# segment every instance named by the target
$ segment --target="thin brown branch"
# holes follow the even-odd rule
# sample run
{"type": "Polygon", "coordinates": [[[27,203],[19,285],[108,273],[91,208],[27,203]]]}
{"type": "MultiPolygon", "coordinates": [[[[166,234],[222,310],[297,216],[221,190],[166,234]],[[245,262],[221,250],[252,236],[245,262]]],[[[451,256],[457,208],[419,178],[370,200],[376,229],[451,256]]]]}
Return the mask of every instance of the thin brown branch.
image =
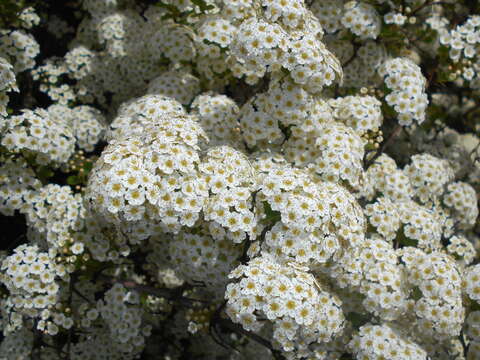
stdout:
{"type": "Polygon", "coordinates": [[[413,16],[414,15],[423,9],[429,6],[439,5],[446,4],[452,4],[446,1],[428,1],[426,2],[414,9],[408,14],[406,15],[411,16],[413,16]]]}
{"type": "Polygon", "coordinates": [[[367,170],[374,162],[388,147],[394,139],[394,137],[395,139],[403,127],[399,124],[397,124],[392,132],[388,138],[383,142],[381,146],[371,158],[365,162],[365,170],[367,170]]]}
{"type": "Polygon", "coordinates": [[[111,284],[119,283],[128,289],[136,291],[143,294],[151,295],[157,297],[163,298],[177,302],[182,305],[188,307],[194,306],[199,303],[211,303],[204,300],[190,298],[183,296],[183,292],[191,288],[190,284],[171,289],[169,288],[159,288],[147,285],[139,284],[132,280],[123,280],[103,275],[99,275],[98,279],[111,284]]]}

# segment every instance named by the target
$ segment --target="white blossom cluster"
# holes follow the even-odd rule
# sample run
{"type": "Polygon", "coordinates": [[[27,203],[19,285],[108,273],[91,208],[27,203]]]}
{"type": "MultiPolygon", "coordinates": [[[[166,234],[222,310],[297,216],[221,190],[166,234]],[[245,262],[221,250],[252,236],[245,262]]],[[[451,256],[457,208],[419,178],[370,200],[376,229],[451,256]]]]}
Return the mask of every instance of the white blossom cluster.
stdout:
{"type": "MultiPolygon", "coordinates": [[[[22,327],[22,316],[27,316],[32,317],[36,316],[45,310],[53,309],[57,303],[59,294],[60,287],[58,281],[67,275],[64,266],[56,263],[54,258],[49,253],[41,252],[37,246],[22,245],[17,247],[12,255],[3,260],[1,266],[2,272],[0,280],[7,288],[11,294],[6,300],[2,300],[2,311],[11,312],[10,320],[4,325],[6,334],[22,327]]],[[[38,323],[37,328],[43,330],[54,336],[59,330],[57,325],[53,322],[43,320],[38,323]]]]}
{"type": "Polygon", "coordinates": [[[385,85],[392,91],[385,98],[386,102],[398,113],[398,120],[401,125],[410,125],[414,122],[421,124],[425,119],[425,111],[428,105],[428,99],[425,93],[426,80],[423,76],[419,67],[412,61],[406,58],[397,58],[386,61],[378,70],[379,75],[385,78],[385,85]]]}
{"type": "Polygon", "coordinates": [[[382,359],[388,358],[393,360],[398,359],[418,360],[427,359],[427,353],[410,339],[406,338],[386,324],[379,325],[367,324],[360,328],[359,332],[353,338],[349,344],[357,358],[382,359]]]}
{"type": "Polygon", "coordinates": [[[358,1],[350,1],[345,4],[345,11],[341,20],[342,24],[356,35],[365,39],[369,38],[376,39],[376,38],[380,32],[381,24],[381,20],[373,6],[367,3],[358,1]]]}
{"type": "Polygon", "coordinates": [[[115,284],[111,289],[106,292],[103,300],[99,300],[97,304],[98,311],[100,315],[104,320],[110,330],[112,339],[121,344],[122,352],[128,353],[137,352],[141,348],[145,341],[144,337],[149,335],[150,328],[142,325],[142,315],[143,311],[138,307],[139,297],[136,292],[128,291],[120,284],[115,284]]]}
{"type": "Polygon", "coordinates": [[[9,63],[6,59],[0,57],[0,114],[3,118],[8,115],[6,107],[8,103],[9,99],[7,93],[13,91],[19,92],[16,82],[15,75],[13,69],[13,65],[9,63]]]}
{"type": "Polygon", "coordinates": [[[469,17],[464,23],[449,31],[446,27],[439,27],[439,40],[441,44],[447,46],[449,49],[449,57],[454,62],[458,62],[461,60],[466,60],[466,64],[460,72],[463,78],[468,81],[477,89],[480,84],[480,79],[477,72],[480,70],[480,58],[478,55],[480,48],[480,42],[479,38],[480,30],[480,15],[475,15],[469,17]]]}
{"type": "Polygon", "coordinates": [[[2,135],[1,144],[9,150],[13,152],[25,152],[30,153],[36,156],[36,161],[40,163],[46,164],[51,162],[58,163],[66,162],[73,153],[75,146],[75,140],[73,132],[66,119],[56,122],[51,119],[49,112],[43,109],[36,109],[34,110],[24,110],[22,114],[9,117],[5,122],[3,127],[0,131],[2,135]]]}
{"type": "Polygon", "coordinates": [[[339,300],[320,287],[311,275],[288,264],[284,265],[277,263],[270,255],[265,254],[250,262],[247,266],[241,265],[232,272],[230,277],[240,281],[228,285],[226,290],[227,310],[235,322],[239,322],[248,330],[258,330],[264,325],[257,318],[262,315],[274,323],[273,332],[273,337],[284,351],[297,351],[305,356],[309,354],[308,345],[317,341],[327,342],[340,331],[344,319],[340,306],[339,300]]]}
{"type": "Polygon", "coordinates": [[[344,98],[333,99],[328,103],[333,109],[333,116],[339,121],[343,122],[348,126],[354,129],[357,133],[362,134],[368,131],[377,131],[383,123],[383,116],[381,110],[381,102],[374,97],[370,96],[360,97],[352,96],[348,96],[344,98]]]}
{"type": "Polygon", "coordinates": [[[8,57],[13,66],[16,73],[24,71],[33,68],[35,65],[35,57],[39,54],[40,50],[39,44],[36,41],[33,36],[21,30],[17,30],[11,31],[3,29],[0,32],[0,53],[4,55],[1,57],[8,57]]]}

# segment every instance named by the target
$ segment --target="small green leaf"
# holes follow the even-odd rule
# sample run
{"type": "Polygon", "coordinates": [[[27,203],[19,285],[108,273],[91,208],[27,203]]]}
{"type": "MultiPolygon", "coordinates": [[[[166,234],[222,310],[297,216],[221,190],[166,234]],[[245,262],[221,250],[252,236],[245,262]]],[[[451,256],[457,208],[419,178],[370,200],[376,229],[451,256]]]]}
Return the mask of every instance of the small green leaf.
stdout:
{"type": "Polygon", "coordinates": [[[45,166],[41,166],[40,168],[39,166],[37,173],[41,181],[45,181],[52,177],[54,174],[54,173],[49,167],[45,166]]]}
{"type": "Polygon", "coordinates": [[[74,175],[72,175],[67,178],[67,184],[73,186],[79,184],[81,181],[78,176],[74,175]]]}
{"type": "Polygon", "coordinates": [[[268,202],[264,201],[263,203],[264,207],[264,212],[265,210],[266,217],[265,221],[269,223],[274,223],[281,220],[281,216],[279,211],[275,211],[273,210],[268,202]]]}
{"type": "Polygon", "coordinates": [[[200,8],[201,12],[205,12],[214,8],[214,6],[209,4],[207,4],[205,0],[191,0],[193,4],[197,5],[200,8]]]}
{"type": "Polygon", "coordinates": [[[412,290],[412,299],[415,299],[413,300],[418,301],[423,295],[421,291],[418,287],[414,287],[412,290]]]}
{"type": "Polygon", "coordinates": [[[355,313],[357,312],[351,312],[346,315],[346,319],[350,321],[354,327],[358,329],[358,328],[362,326],[370,320],[370,316],[369,316],[365,314],[355,313]]]}

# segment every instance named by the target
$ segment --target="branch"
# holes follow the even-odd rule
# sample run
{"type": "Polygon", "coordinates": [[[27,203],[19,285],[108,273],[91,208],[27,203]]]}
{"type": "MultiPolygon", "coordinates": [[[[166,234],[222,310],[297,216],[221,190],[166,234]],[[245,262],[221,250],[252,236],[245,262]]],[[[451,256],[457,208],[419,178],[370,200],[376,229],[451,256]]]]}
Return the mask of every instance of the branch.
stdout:
{"type": "Polygon", "coordinates": [[[386,149],[391,143],[393,140],[398,134],[401,130],[402,128],[403,127],[399,124],[398,123],[388,138],[382,144],[382,145],[373,156],[371,159],[365,162],[365,170],[367,170],[373,163],[386,149]]]}
{"type": "Polygon", "coordinates": [[[428,6],[431,6],[445,4],[451,4],[445,1],[436,1],[438,2],[432,1],[428,1],[414,9],[408,14],[406,15],[410,16],[415,15],[415,14],[428,6]]]}
{"type": "Polygon", "coordinates": [[[270,350],[275,359],[284,360],[285,358],[281,353],[281,352],[273,348],[272,344],[270,342],[259,335],[249,331],[245,330],[241,325],[234,323],[230,320],[223,318],[219,317],[216,319],[216,323],[222,328],[249,338],[270,350]]]}
{"type": "MultiPolygon", "coordinates": [[[[224,318],[221,316],[227,302],[225,300],[215,311],[212,316],[210,323],[209,330],[212,337],[217,324],[220,329],[225,330],[242,335],[249,338],[270,350],[274,358],[278,360],[285,360],[285,357],[281,353],[281,352],[273,348],[272,344],[269,341],[257,334],[246,330],[240,325],[232,322],[230,319],[224,318]]],[[[223,343],[219,345],[224,346],[223,343]]],[[[213,339],[217,342],[215,338],[213,339]]]]}
{"type": "Polygon", "coordinates": [[[126,289],[134,290],[140,293],[154,296],[163,298],[177,302],[187,307],[191,307],[196,304],[201,303],[205,303],[209,304],[210,302],[198,299],[190,298],[183,296],[183,292],[191,288],[191,286],[189,285],[180,286],[180,287],[172,289],[168,288],[158,288],[151,286],[139,284],[132,280],[122,280],[107,276],[103,275],[99,275],[99,279],[103,281],[108,283],[113,284],[117,283],[123,285],[126,289]]]}

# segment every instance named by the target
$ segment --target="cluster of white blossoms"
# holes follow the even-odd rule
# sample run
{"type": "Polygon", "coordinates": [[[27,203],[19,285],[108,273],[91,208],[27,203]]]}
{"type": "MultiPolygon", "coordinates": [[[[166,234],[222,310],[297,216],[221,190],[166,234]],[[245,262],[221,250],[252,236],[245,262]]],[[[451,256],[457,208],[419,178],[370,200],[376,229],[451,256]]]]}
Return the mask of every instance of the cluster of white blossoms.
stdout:
{"type": "MultiPolygon", "coordinates": [[[[85,210],[83,204],[83,200],[80,194],[74,194],[69,186],[61,186],[54,184],[49,184],[36,191],[29,194],[25,205],[20,211],[25,214],[28,225],[32,233],[29,235],[35,238],[35,242],[48,243],[51,249],[56,249],[64,247],[72,241],[71,232],[82,228],[85,215],[85,210]]],[[[73,250],[73,253],[78,253],[82,251],[73,250]]],[[[76,244],[75,248],[79,246],[82,247],[82,244],[76,244]]]]}
{"type": "MultiPolygon", "coordinates": [[[[2,307],[2,311],[10,312],[10,320],[4,319],[4,332],[8,333],[16,330],[22,327],[22,316],[33,317],[38,316],[43,310],[54,309],[58,301],[60,287],[58,281],[67,276],[64,266],[57,264],[52,256],[45,252],[41,252],[37,246],[21,245],[15,249],[13,254],[3,260],[1,267],[0,282],[6,286],[10,294],[8,298],[1,301],[2,307]]],[[[58,332],[58,327],[54,322],[44,320],[38,323],[37,328],[54,335],[58,332]]]]}
{"type": "Polygon", "coordinates": [[[438,216],[434,211],[428,208],[424,207],[413,201],[397,202],[397,210],[400,215],[400,221],[403,228],[403,233],[408,239],[416,241],[418,247],[422,249],[439,249],[441,246],[440,242],[442,235],[442,225],[438,216]]]}
{"type": "Polygon", "coordinates": [[[443,199],[445,205],[453,210],[455,222],[458,222],[459,226],[464,229],[468,229],[474,226],[479,212],[477,201],[477,195],[475,189],[467,183],[461,182],[453,182],[447,185],[443,199]]]}
{"type": "Polygon", "coordinates": [[[464,291],[468,296],[471,299],[478,302],[480,301],[480,282],[479,284],[480,276],[480,267],[479,264],[468,267],[466,272],[463,286],[464,287],[464,291]]]}
{"type": "Polygon", "coordinates": [[[160,95],[170,97],[185,105],[190,104],[194,98],[200,91],[199,79],[189,72],[182,69],[176,69],[174,70],[165,72],[152,80],[149,84],[147,92],[149,94],[160,95]]]}
{"type": "Polygon", "coordinates": [[[356,1],[349,1],[344,5],[345,11],[341,20],[341,23],[353,33],[361,38],[366,39],[371,38],[376,39],[380,32],[381,26],[381,20],[374,7],[366,2],[356,1]]]}
{"type": "Polygon", "coordinates": [[[341,309],[339,300],[328,292],[322,289],[311,274],[288,264],[283,265],[279,263],[269,254],[264,254],[251,261],[246,265],[241,265],[232,272],[229,277],[238,281],[228,285],[225,295],[227,300],[227,312],[234,321],[240,323],[247,330],[258,330],[265,325],[259,318],[264,317],[273,323],[273,338],[278,344],[280,348],[287,352],[295,351],[304,356],[310,355],[308,345],[317,342],[327,342],[340,332],[344,319],[341,309]]]}
{"type": "Polygon", "coordinates": [[[93,151],[96,144],[98,144],[103,138],[106,130],[105,119],[102,113],[98,109],[84,105],[75,107],[72,110],[72,124],[74,135],[76,139],[78,147],[88,152],[93,151]]]}
{"type": "Polygon", "coordinates": [[[478,89],[480,85],[480,77],[477,75],[480,67],[480,58],[478,55],[480,47],[480,42],[479,38],[480,30],[480,15],[469,16],[463,24],[455,26],[457,27],[450,30],[443,26],[439,27],[439,40],[441,44],[447,46],[449,49],[449,56],[452,61],[456,63],[464,59],[465,65],[460,71],[463,78],[471,83],[471,86],[478,89]]]}
{"type": "Polygon", "coordinates": [[[4,117],[8,115],[6,106],[7,106],[9,99],[7,93],[13,91],[19,92],[19,90],[16,83],[15,74],[13,70],[13,66],[6,60],[0,56],[0,116],[4,117]]]}
{"type": "Polygon", "coordinates": [[[116,343],[121,345],[123,352],[128,353],[139,353],[143,346],[145,340],[145,336],[149,336],[150,328],[144,325],[142,321],[143,310],[138,305],[140,301],[139,296],[135,291],[128,291],[120,284],[114,284],[112,288],[105,293],[104,299],[98,301],[97,306],[99,314],[105,322],[111,334],[111,339],[115,339],[116,343]]]}
{"type": "Polygon", "coordinates": [[[448,183],[452,181],[454,177],[454,173],[447,161],[440,159],[428,154],[419,154],[411,157],[411,164],[407,165],[404,170],[409,178],[415,193],[423,204],[432,200],[444,193],[444,186],[448,183]]]}
{"type": "Polygon", "coordinates": [[[333,264],[329,270],[329,274],[339,287],[351,289],[360,293],[365,297],[362,303],[367,311],[371,312],[385,320],[391,320],[397,318],[403,314],[408,304],[407,299],[407,290],[403,283],[403,275],[402,270],[398,263],[397,256],[391,244],[381,238],[366,239],[360,246],[347,251],[333,264]]]}
{"type": "Polygon", "coordinates": [[[33,36],[21,30],[16,30],[12,31],[1,29],[0,32],[0,52],[3,57],[8,57],[14,68],[15,72],[21,72],[32,68],[35,66],[35,62],[34,58],[40,53],[40,47],[33,36]]]}
{"type": "Polygon", "coordinates": [[[165,114],[171,113],[186,114],[184,109],[179,102],[172,98],[159,95],[146,95],[141,97],[133,99],[124,103],[119,107],[117,115],[110,124],[106,136],[107,140],[118,139],[133,135],[142,134],[146,126],[154,124],[159,118],[165,114]]]}
{"type": "Polygon", "coordinates": [[[355,246],[362,241],[365,222],[362,212],[352,195],[341,186],[331,183],[310,179],[307,173],[284,165],[267,172],[260,186],[260,191],[257,195],[257,200],[265,207],[265,201],[271,209],[278,212],[281,220],[275,224],[271,230],[266,233],[265,244],[269,251],[279,257],[308,265],[324,263],[337,253],[343,247],[355,246]]]}
{"type": "Polygon", "coordinates": [[[323,29],[327,34],[334,33],[340,29],[342,25],[341,21],[344,11],[343,7],[338,5],[341,5],[343,1],[331,0],[326,0],[324,1],[314,1],[311,7],[311,10],[318,19],[323,29]]]}
{"type": "Polygon", "coordinates": [[[465,265],[469,265],[476,257],[476,250],[471,242],[464,236],[458,235],[460,236],[453,236],[449,239],[449,243],[446,249],[449,253],[457,259],[457,262],[465,265]]]}
{"type": "Polygon", "coordinates": [[[401,125],[410,125],[415,122],[421,124],[425,119],[425,112],[428,105],[428,98],[425,92],[426,80],[422,74],[421,69],[412,60],[405,58],[395,58],[385,62],[378,70],[379,75],[385,78],[385,85],[391,91],[385,98],[386,102],[392,107],[398,115],[398,120],[401,125]]]}
{"type": "Polygon", "coordinates": [[[47,111],[43,109],[36,109],[34,110],[24,110],[21,115],[12,116],[7,119],[0,130],[1,135],[2,133],[1,144],[9,150],[13,152],[24,152],[32,154],[36,156],[36,161],[41,164],[56,163],[62,163],[67,161],[72,154],[75,148],[75,140],[73,132],[68,122],[64,119],[58,122],[53,121],[47,111]]]}
{"type": "Polygon", "coordinates": [[[368,218],[370,224],[375,227],[377,232],[387,240],[393,240],[397,236],[397,232],[400,227],[400,214],[396,205],[392,200],[387,197],[378,197],[374,203],[366,205],[364,209],[365,214],[368,218]]]}
{"type": "Polygon", "coordinates": [[[155,231],[153,225],[158,224],[165,230],[177,233],[182,225],[192,226],[197,219],[208,194],[205,180],[199,176],[198,167],[200,161],[197,144],[200,138],[205,136],[204,132],[191,117],[177,113],[160,114],[156,122],[143,128],[143,133],[111,141],[96,164],[89,181],[85,196],[91,209],[105,217],[108,222],[128,227],[134,238],[145,239],[155,231]],[[144,228],[140,233],[139,227],[144,228]]]}
{"type": "Polygon", "coordinates": [[[374,97],[370,96],[359,97],[357,96],[348,96],[346,97],[333,99],[329,101],[329,105],[333,108],[333,115],[335,119],[344,123],[356,131],[357,133],[362,134],[368,131],[378,131],[383,121],[383,116],[381,110],[381,102],[374,97]]]}
{"type": "Polygon", "coordinates": [[[209,146],[220,145],[228,145],[233,146],[238,149],[242,149],[242,145],[238,118],[239,116],[239,108],[234,100],[224,95],[209,93],[205,93],[197,96],[193,101],[191,105],[191,113],[196,114],[202,127],[206,133],[209,139],[209,146]]]}
{"type": "Polygon", "coordinates": [[[360,179],[363,177],[363,170],[364,142],[360,136],[352,129],[344,125],[337,123],[326,123],[319,129],[320,135],[317,137],[315,145],[319,151],[319,156],[315,161],[311,168],[314,171],[319,174],[328,181],[349,183],[353,187],[358,187],[360,179]]]}
{"type": "Polygon", "coordinates": [[[248,236],[256,238],[258,230],[257,224],[258,217],[253,210],[253,201],[252,194],[256,189],[257,183],[256,174],[253,167],[247,157],[242,153],[232,148],[224,146],[210,148],[199,167],[199,171],[209,194],[203,210],[205,220],[210,221],[211,234],[215,238],[227,237],[237,243],[241,242],[248,236]]]}
{"type": "Polygon", "coordinates": [[[474,359],[480,356],[480,311],[472,311],[468,316],[465,323],[465,332],[469,339],[470,340],[468,350],[467,359],[474,359]]]}
{"type": "Polygon", "coordinates": [[[206,285],[209,290],[213,290],[219,298],[223,297],[229,274],[237,264],[237,260],[241,254],[241,246],[235,244],[228,239],[215,239],[208,235],[204,234],[196,234],[184,232],[174,236],[170,243],[169,254],[179,276],[188,281],[200,282],[206,285]]]}
{"type": "Polygon", "coordinates": [[[393,200],[408,200],[412,198],[413,194],[413,189],[408,176],[401,170],[397,166],[396,162],[386,154],[381,154],[368,169],[365,174],[366,178],[366,182],[364,191],[367,198],[373,197],[376,193],[380,193],[393,200]]]}
{"type": "Polygon", "coordinates": [[[401,360],[424,360],[428,359],[426,352],[411,339],[407,338],[400,332],[386,324],[379,325],[367,324],[360,328],[358,333],[354,335],[351,341],[348,345],[351,347],[353,352],[358,359],[371,359],[378,360],[382,359],[401,360]]]}
{"type": "Polygon", "coordinates": [[[413,313],[407,314],[415,319],[413,324],[420,337],[440,340],[459,335],[465,318],[465,310],[462,303],[462,282],[459,270],[455,262],[450,256],[439,252],[425,253],[418,249],[408,247],[401,250],[402,257],[409,280],[419,291],[421,295],[415,301],[413,313]]]}
{"type": "Polygon", "coordinates": [[[34,172],[23,158],[13,158],[9,159],[6,159],[0,169],[0,213],[10,216],[14,215],[15,210],[23,209],[25,205],[27,205],[31,196],[41,187],[41,183],[36,177],[34,172]]]}
{"type": "Polygon", "coordinates": [[[480,228],[478,204],[480,185],[480,143],[478,133],[479,15],[473,14],[473,1],[459,0],[452,4],[428,1],[342,0],[82,0],[24,8],[23,2],[14,2],[20,10],[12,21],[2,15],[0,34],[0,222],[3,230],[0,239],[0,359],[89,359],[132,360],[141,358],[297,360],[312,359],[442,359],[472,360],[480,358],[480,228]]]}

